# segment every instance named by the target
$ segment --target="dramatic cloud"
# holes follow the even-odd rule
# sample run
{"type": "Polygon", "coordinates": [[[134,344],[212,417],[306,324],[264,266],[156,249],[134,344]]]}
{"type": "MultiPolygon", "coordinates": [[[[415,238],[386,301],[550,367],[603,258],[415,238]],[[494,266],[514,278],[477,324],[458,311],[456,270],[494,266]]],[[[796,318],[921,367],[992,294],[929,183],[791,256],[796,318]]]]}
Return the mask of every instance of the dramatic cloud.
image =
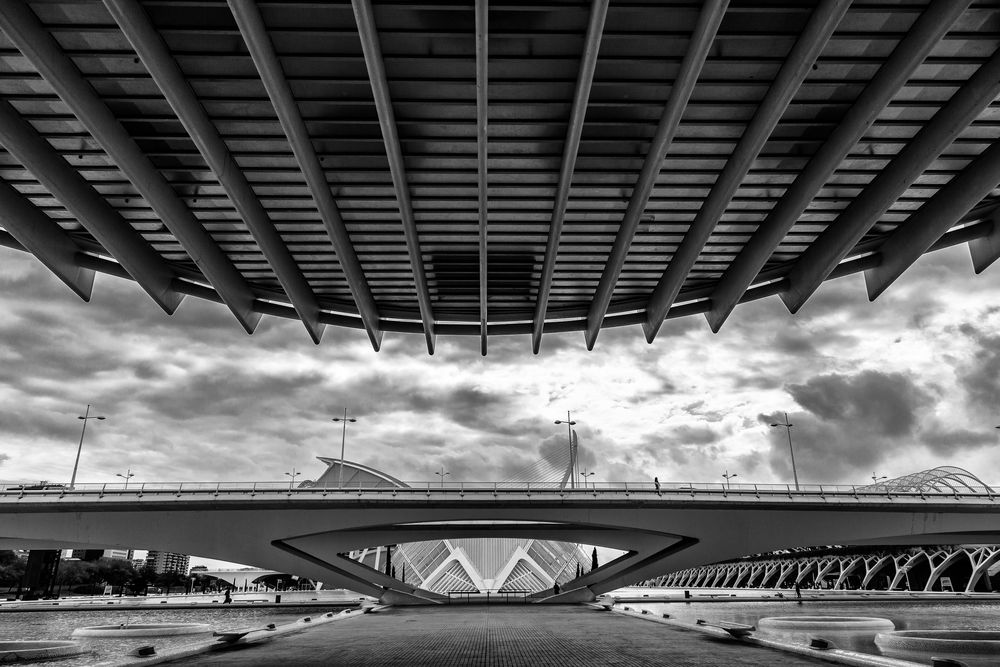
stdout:
{"type": "Polygon", "coordinates": [[[801,385],[790,385],[787,390],[797,403],[820,419],[845,427],[854,426],[877,435],[896,436],[912,433],[917,421],[918,412],[931,403],[932,398],[910,378],[900,373],[884,373],[876,371],[864,371],[853,376],[835,374],[817,377],[801,385]]]}
{"type": "Polygon", "coordinates": [[[957,328],[961,334],[971,340],[974,346],[971,358],[960,366],[958,379],[970,402],[979,407],[996,413],[1000,408],[1000,335],[984,332],[973,323],[964,323],[957,328]]]}
{"type": "Polygon", "coordinates": [[[131,465],[138,481],[280,479],[293,468],[314,479],[323,470],[315,456],[339,456],[341,425],[329,421],[346,407],[357,421],[347,429],[346,456],[410,481],[435,481],[445,471],[449,481],[501,481],[564,459],[568,448],[565,426],[552,424],[571,411],[580,439],[580,464],[599,481],[722,481],[723,472],[739,474],[735,481],[772,482],[791,480],[786,433],[767,425],[788,411],[802,481],[853,482],[872,473],[897,475],[938,464],[964,464],[989,478],[997,467],[985,453],[999,416],[1000,315],[981,305],[998,301],[989,279],[971,277],[967,257],[955,249],[922,261],[874,304],[867,303],[860,275],[826,283],[797,317],[789,314],[777,297],[740,305],[717,336],[700,316],[666,321],[654,345],[646,344],[639,326],[602,331],[594,352],[585,352],[581,332],[545,336],[539,356],[530,354],[530,336],[491,337],[488,357],[480,357],[478,338],[439,337],[436,355],[428,357],[422,336],[386,333],[381,353],[373,352],[364,331],[328,328],[321,345],[313,345],[299,322],[266,316],[253,337],[245,334],[225,307],[188,297],[173,316],[164,315],[133,282],[99,275],[92,303],[84,304],[28,255],[0,248],[0,419],[5,437],[3,473],[7,479],[68,479],[80,432],[79,416],[88,403],[109,419],[89,427],[78,476],[85,482],[109,482],[131,465]]]}
{"type": "MultiPolygon", "coordinates": [[[[789,385],[788,393],[806,412],[789,413],[793,450],[800,483],[813,482],[859,481],[867,471],[892,459],[894,455],[913,447],[921,413],[933,404],[933,396],[907,375],[868,370],[852,375],[832,374],[815,377],[803,384],[789,385]]],[[[768,427],[770,448],[768,459],[773,468],[786,471],[786,480],[791,474],[792,453],[785,427],[771,425],[785,422],[783,412],[758,415],[758,422],[768,427]]]]}

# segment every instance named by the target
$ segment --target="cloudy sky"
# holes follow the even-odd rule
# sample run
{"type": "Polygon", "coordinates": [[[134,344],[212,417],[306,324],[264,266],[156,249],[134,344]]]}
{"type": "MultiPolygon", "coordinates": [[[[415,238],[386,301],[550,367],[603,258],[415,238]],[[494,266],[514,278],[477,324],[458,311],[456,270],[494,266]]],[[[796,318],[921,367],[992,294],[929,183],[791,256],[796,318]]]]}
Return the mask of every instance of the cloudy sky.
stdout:
{"type": "Polygon", "coordinates": [[[421,335],[386,334],[382,353],[373,352],[363,331],[328,328],[321,346],[313,346],[300,323],[267,317],[253,336],[247,336],[225,308],[189,297],[172,318],[165,315],[131,282],[99,274],[92,303],[83,303],[29,255],[0,248],[0,479],[69,481],[86,404],[109,419],[90,423],[77,481],[113,482],[130,467],[137,481],[279,480],[293,467],[311,479],[323,472],[317,456],[339,456],[340,426],[329,421],[346,407],[359,419],[348,430],[347,457],[407,480],[431,480],[443,466],[452,481],[501,481],[565,444],[566,431],[552,423],[570,411],[578,422],[582,466],[596,472],[595,481],[720,481],[727,470],[744,482],[789,482],[791,470],[784,430],[767,426],[786,411],[792,423],[799,478],[802,483],[866,483],[872,474],[897,476],[938,465],[961,465],[991,482],[1000,482],[995,424],[1000,424],[1000,291],[995,268],[975,277],[964,245],[925,257],[873,305],[868,303],[860,274],[827,283],[796,317],[788,314],[776,296],[739,307],[719,335],[713,335],[702,316],[667,322],[654,345],[646,344],[638,327],[603,331],[594,352],[586,352],[582,333],[545,337],[541,356],[532,356],[528,337],[491,339],[490,356],[480,357],[477,338],[439,338],[438,353],[428,357],[421,335]]]}

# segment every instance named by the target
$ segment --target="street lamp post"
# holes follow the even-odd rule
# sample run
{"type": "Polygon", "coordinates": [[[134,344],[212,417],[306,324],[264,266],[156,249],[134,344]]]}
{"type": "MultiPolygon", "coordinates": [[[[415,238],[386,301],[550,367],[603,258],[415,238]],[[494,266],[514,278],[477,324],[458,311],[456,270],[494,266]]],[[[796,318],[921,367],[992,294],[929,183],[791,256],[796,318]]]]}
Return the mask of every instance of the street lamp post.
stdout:
{"type": "Polygon", "coordinates": [[[96,415],[92,416],[89,414],[91,406],[88,403],[84,416],[79,416],[78,419],[83,420],[83,424],[79,443],[70,483],[71,489],[75,484],[75,480],[77,473],[78,467],[86,430],[87,422],[92,419],[105,420],[106,417],[96,415]]]}
{"type": "Polygon", "coordinates": [[[284,474],[290,477],[289,484],[289,490],[291,491],[296,477],[302,473],[296,471],[294,467],[293,467],[291,472],[285,472],[284,474]]]}
{"type": "Polygon", "coordinates": [[[571,412],[567,410],[567,418],[565,421],[561,420],[555,420],[554,424],[567,424],[568,434],[568,442],[570,450],[570,464],[571,472],[570,476],[571,488],[575,488],[575,474],[577,471],[576,451],[573,445],[572,434],[572,427],[577,423],[571,419],[571,412]]]}
{"type": "Polygon", "coordinates": [[[737,477],[739,475],[735,473],[731,474],[728,473],[727,469],[722,476],[726,479],[726,481],[727,491],[730,487],[730,482],[731,478],[737,477]]]}
{"type": "Polygon", "coordinates": [[[440,476],[440,484],[443,489],[444,486],[444,480],[446,475],[450,475],[450,471],[445,471],[443,466],[440,471],[435,472],[436,475],[440,476]]]}
{"type": "Polygon", "coordinates": [[[873,480],[873,484],[876,484],[881,480],[887,479],[887,476],[878,476],[873,472],[872,476],[871,474],[871,479],[873,480]]]}
{"type": "Polygon", "coordinates": [[[793,471],[793,475],[796,491],[800,490],[798,481],[791,436],[791,428],[794,426],[788,421],[787,413],[783,413],[786,421],[782,422],[771,423],[770,427],[782,427],[786,428],[790,453],[791,463],[793,471]]]}
{"type": "Polygon", "coordinates": [[[125,475],[116,472],[116,476],[121,477],[125,480],[124,484],[124,488],[127,489],[130,477],[134,477],[134,473],[132,473],[129,466],[125,475]]]}
{"type": "Polygon", "coordinates": [[[342,443],[338,481],[338,488],[343,488],[343,473],[345,452],[346,434],[346,427],[348,422],[356,422],[356,418],[348,418],[348,409],[344,407],[344,417],[332,418],[333,422],[343,422],[342,435],[342,443]]]}
{"type": "MultiPolygon", "coordinates": [[[[584,472],[580,472],[580,474],[583,478],[583,487],[586,488],[587,484],[587,478],[595,474],[594,470],[589,472],[585,471],[584,472]]],[[[596,483],[592,482],[592,483],[596,490],[596,483]]]]}

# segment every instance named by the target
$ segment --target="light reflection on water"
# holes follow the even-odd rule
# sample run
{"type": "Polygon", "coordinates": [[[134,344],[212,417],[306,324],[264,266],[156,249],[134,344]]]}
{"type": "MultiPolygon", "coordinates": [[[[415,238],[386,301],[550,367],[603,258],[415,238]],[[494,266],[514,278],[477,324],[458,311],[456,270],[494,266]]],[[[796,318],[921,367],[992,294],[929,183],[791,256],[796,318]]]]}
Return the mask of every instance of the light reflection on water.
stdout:
{"type": "Polygon", "coordinates": [[[335,604],[328,607],[250,608],[170,609],[81,611],[0,613],[0,640],[53,640],[72,639],[80,643],[89,653],[43,663],[55,667],[82,667],[102,662],[123,660],[130,651],[141,646],[154,645],[158,652],[210,639],[212,635],[204,634],[165,637],[119,638],[71,637],[72,631],[78,627],[130,623],[208,623],[214,631],[258,629],[270,623],[281,624],[290,622],[306,616],[316,616],[343,608],[335,604]]]}
{"type": "MultiPolygon", "coordinates": [[[[687,603],[680,601],[661,603],[627,603],[633,609],[645,609],[654,614],[669,614],[671,618],[693,623],[700,618],[709,621],[728,621],[756,626],[761,618],[783,616],[858,616],[886,618],[893,622],[896,630],[1000,630],[1000,602],[989,600],[980,601],[968,600],[915,602],[909,601],[859,602],[819,601],[804,600],[801,604],[792,600],[779,602],[725,602],[687,603]]],[[[849,636],[818,631],[811,634],[831,639],[840,648],[879,655],[872,636],[849,636]]]]}

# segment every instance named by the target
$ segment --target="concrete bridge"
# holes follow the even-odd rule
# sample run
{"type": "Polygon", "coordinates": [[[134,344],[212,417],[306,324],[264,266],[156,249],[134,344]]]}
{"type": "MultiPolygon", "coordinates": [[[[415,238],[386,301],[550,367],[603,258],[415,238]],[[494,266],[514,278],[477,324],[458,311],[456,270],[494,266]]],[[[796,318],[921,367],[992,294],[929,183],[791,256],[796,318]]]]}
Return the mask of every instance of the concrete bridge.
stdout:
{"type": "Polygon", "coordinates": [[[667,573],[745,555],[792,547],[825,544],[960,544],[1000,542],[1000,500],[992,490],[901,491],[844,486],[803,486],[799,491],[785,486],[664,485],[607,484],[585,489],[560,489],[555,485],[510,486],[473,484],[418,488],[296,488],[270,483],[146,484],[137,486],[79,485],[72,488],[0,487],[0,548],[140,547],[194,554],[292,573],[397,603],[436,600],[441,596],[414,587],[340,555],[364,547],[446,538],[528,537],[606,546],[626,551],[624,555],[576,579],[546,601],[583,601],[610,590],[667,573]]]}

